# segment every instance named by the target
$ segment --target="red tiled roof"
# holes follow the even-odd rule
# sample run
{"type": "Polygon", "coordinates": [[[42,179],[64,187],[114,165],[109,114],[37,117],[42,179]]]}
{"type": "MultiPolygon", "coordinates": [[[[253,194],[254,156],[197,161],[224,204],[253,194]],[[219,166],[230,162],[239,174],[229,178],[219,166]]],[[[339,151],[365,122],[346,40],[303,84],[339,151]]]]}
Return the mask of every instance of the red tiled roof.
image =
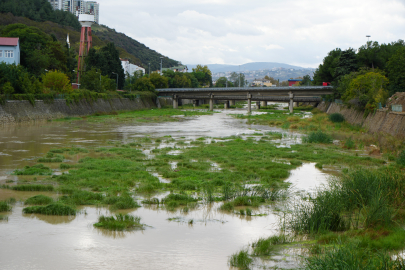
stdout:
{"type": "Polygon", "coordinates": [[[17,46],[18,44],[19,38],[12,38],[4,37],[0,37],[0,45],[5,46],[17,46]]]}

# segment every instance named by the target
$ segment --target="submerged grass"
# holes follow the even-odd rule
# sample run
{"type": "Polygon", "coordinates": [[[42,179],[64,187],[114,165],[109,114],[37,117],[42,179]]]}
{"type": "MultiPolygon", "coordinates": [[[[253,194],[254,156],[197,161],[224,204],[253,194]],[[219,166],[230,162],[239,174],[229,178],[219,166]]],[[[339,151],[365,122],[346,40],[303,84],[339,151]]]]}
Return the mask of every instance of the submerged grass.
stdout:
{"type": "Polygon", "coordinates": [[[291,238],[283,234],[281,235],[277,235],[266,238],[261,238],[257,241],[253,243],[252,244],[253,251],[253,255],[258,256],[268,255],[272,254],[278,245],[286,244],[291,242],[291,238]]]}
{"type": "Polygon", "coordinates": [[[19,170],[15,170],[13,174],[16,175],[50,175],[52,174],[52,170],[42,164],[36,164],[38,165],[30,166],[25,166],[23,169],[19,170]]]}
{"type": "Polygon", "coordinates": [[[144,229],[144,225],[140,223],[141,218],[139,217],[126,214],[126,215],[121,214],[117,214],[114,216],[109,216],[111,217],[104,216],[100,216],[98,222],[93,225],[98,228],[103,228],[109,230],[116,231],[120,231],[136,229],[144,229]]]}
{"type": "Polygon", "coordinates": [[[34,206],[28,207],[23,209],[23,213],[28,214],[37,214],[52,215],[65,216],[76,215],[76,209],[70,206],[59,203],[53,203],[46,206],[34,206]]]}
{"type": "Polygon", "coordinates": [[[233,267],[236,267],[242,270],[250,269],[251,263],[252,265],[253,260],[249,257],[248,250],[240,250],[240,251],[232,255],[231,256],[228,262],[229,262],[229,265],[233,267]]]}

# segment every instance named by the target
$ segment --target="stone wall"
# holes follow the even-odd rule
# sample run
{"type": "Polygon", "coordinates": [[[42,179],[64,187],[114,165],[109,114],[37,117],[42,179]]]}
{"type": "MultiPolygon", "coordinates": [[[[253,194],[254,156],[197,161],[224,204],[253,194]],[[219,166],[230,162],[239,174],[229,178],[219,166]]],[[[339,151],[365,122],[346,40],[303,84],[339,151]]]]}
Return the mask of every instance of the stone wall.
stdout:
{"type": "MultiPolygon", "coordinates": [[[[55,119],[67,117],[73,117],[90,115],[95,113],[102,112],[106,113],[114,111],[147,109],[152,108],[156,108],[157,104],[150,98],[140,98],[133,100],[116,98],[116,99],[106,100],[100,99],[94,102],[89,102],[85,100],[75,103],[67,104],[65,100],[55,100],[50,103],[46,103],[43,101],[36,101],[34,106],[29,103],[29,101],[7,101],[4,105],[0,105],[0,124],[13,124],[34,121],[39,121],[55,119]]],[[[165,105],[171,102],[164,98],[159,98],[159,104],[165,105]]]]}
{"type": "Polygon", "coordinates": [[[372,133],[376,133],[381,132],[390,134],[394,136],[405,136],[405,113],[400,113],[384,111],[378,111],[373,114],[369,114],[365,119],[364,112],[349,108],[342,104],[330,103],[323,102],[318,105],[318,109],[325,112],[329,114],[336,113],[340,113],[344,116],[346,121],[352,124],[359,125],[368,129],[368,131],[372,133]]]}

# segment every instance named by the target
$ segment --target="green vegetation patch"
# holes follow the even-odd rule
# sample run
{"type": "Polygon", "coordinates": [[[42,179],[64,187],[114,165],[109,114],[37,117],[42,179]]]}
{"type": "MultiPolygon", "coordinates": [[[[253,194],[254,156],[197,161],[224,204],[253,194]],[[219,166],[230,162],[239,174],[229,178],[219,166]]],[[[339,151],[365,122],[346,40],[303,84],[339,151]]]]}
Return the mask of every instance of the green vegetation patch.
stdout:
{"type": "Polygon", "coordinates": [[[54,202],[53,198],[43,195],[37,195],[28,199],[23,203],[26,205],[46,205],[50,204],[54,202]]]}
{"type": "Polygon", "coordinates": [[[100,216],[98,222],[93,225],[98,228],[103,228],[109,230],[116,231],[120,231],[138,229],[144,229],[145,225],[140,223],[141,219],[140,217],[126,214],[126,215],[121,214],[117,214],[114,216],[109,216],[111,217],[104,216],[100,216]]]}
{"type": "Polygon", "coordinates": [[[333,141],[331,136],[325,133],[320,130],[317,131],[308,133],[308,136],[304,137],[303,140],[304,143],[320,143],[329,144],[333,141]]]}
{"type": "Polygon", "coordinates": [[[28,214],[37,214],[52,215],[65,216],[76,215],[76,209],[71,206],[66,205],[59,203],[53,203],[46,206],[34,206],[28,207],[23,209],[23,213],[28,214]]]}
{"type": "Polygon", "coordinates": [[[20,185],[12,186],[11,189],[17,191],[54,191],[54,186],[50,185],[42,185],[26,184],[22,184],[24,185],[20,185]]]}
{"type": "Polygon", "coordinates": [[[279,244],[280,245],[290,243],[291,241],[290,237],[289,237],[285,235],[276,235],[266,238],[261,238],[257,241],[253,243],[252,244],[253,251],[253,255],[258,256],[269,255],[273,253],[279,244]]]}
{"type": "Polygon", "coordinates": [[[0,212],[7,212],[12,210],[12,208],[8,202],[6,201],[0,201],[0,212]]]}
{"type": "Polygon", "coordinates": [[[111,205],[111,210],[130,209],[141,207],[129,194],[123,194],[125,195],[117,196],[109,196],[104,198],[103,203],[106,204],[111,205]]]}
{"type": "Polygon", "coordinates": [[[342,114],[338,113],[334,113],[329,115],[329,119],[334,123],[340,123],[345,121],[344,116],[342,114]]]}
{"type": "Polygon", "coordinates": [[[65,204],[74,205],[100,205],[103,200],[103,196],[101,193],[97,193],[83,190],[79,190],[75,191],[71,194],[67,196],[61,196],[59,200],[65,204]]]}
{"type": "Polygon", "coordinates": [[[15,175],[50,175],[52,174],[52,170],[48,167],[47,167],[42,164],[36,164],[38,165],[30,166],[26,166],[21,170],[16,170],[12,173],[15,175]]]}
{"type": "Polygon", "coordinates": [[[232,255],[231,256],[228,262],[230,266],[240,268],[238,269],[245,270],[250,269],[251,264],[253,263],[253,259],[250,258],[248,252],[248,250],[240,250],[240,251],[232,255]]]}

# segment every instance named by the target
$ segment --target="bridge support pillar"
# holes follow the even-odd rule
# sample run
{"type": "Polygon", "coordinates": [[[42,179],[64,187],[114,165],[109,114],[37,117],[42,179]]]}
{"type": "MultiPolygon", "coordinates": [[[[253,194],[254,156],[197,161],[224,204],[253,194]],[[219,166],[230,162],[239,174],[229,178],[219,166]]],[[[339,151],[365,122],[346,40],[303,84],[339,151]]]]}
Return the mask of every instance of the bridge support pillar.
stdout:
{"type": "Polygon", "coordinates": [[[177,95],[173,95],[173,109],[178,109],[178,96],[177,95]]]}
{"type": "Polygon", "coordinates": [[[248,99],[248,107],[247,107],[249,115],[251,112],[251,101],[252,95],[250,94],[247,95],[248,99]]]}
{"type": "Polygon", "coordinates": [[[267,105],[267,101],[261,101],[260,107],[261,106],[262,107],[266,107],[267,105]]]}
{"type": "Polygon", "coordinates": [[[229,101],[225,101],[224,105],[224,109],[228,109],[229,107],[229,101]]]}
{"type": "Polygon", "coordinates": [[[230,100],[229,103],[230,106],[235,106],[236,104],[235,100],[230,100]]]}
{"type": "Polygon", "coordinates": [[[209,106],[209,110],[212,111],[213,111],[214,96],[212,94],[210,95],[209,106]]]}
{"type": "Polygon", "coordinates": [[[293,113],[294,103],[294,95],[291,90],[289,93],[290,102],[289,103],[289,107],[290,113],[293,113]]]}
{"type": "Polygon", "coordinates": [[[257,109],[260,109],[261,105],[262,104],[258,101],[257,103],[256,101],[256,105],[257,109]]]}

